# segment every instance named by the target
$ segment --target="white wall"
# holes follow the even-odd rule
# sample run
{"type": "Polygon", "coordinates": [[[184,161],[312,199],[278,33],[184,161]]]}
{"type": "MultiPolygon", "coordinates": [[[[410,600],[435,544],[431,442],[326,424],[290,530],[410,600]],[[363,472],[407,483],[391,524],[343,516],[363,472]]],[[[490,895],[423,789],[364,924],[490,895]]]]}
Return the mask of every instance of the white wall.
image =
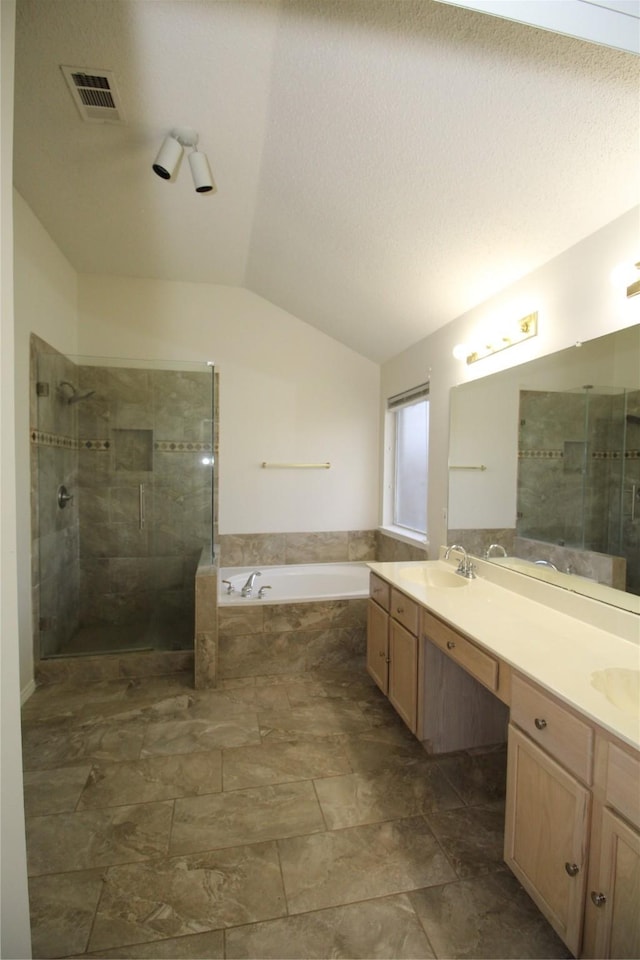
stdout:
{"type": "Polygon", "coordinates": [[[0,590],[1,761],[2,798],[0,808],[1,825],[0,922],[1,939],[0,954],[6,958],[29,958],[31,950],[27,881],[22,764],[20,737],[20,700],[18,622],[18,577],[17,560],[15,413],[13,263],[12,166],[13,77],[15,8],[14,0],[4,0],[0,5],[0,110],[3,120],[0,153],[0,590]]]}
{"type": "Polygon", "coordinates": [[[79,277],[79,346],[81,355],[214,361],[220,374],[220,475],[219,532],[233,533],[316,531],[373,528],[377,523],[379,366],[243,288],[83,275],[79,277]],[[262,470],[262,461],[331,462],[330,470],[262,470]]]}
{"type": "Polygon", "coordinates": [[[18,528],[21,532],[18,542],[18,574],[20,641],[20,680],[23,699],[33,683],[33,650],[31,604],[30,467],[30,427],[38,424],[29,424],[29,341],[31,333],[35,333],[63,353],[77,352],[77,274],[19,194],[14,191],[14,250],[15,356],[14,363],[16,394],[19,400],[16,406],[17,504],[18,528]]]}
{"type": "Polygon", "coordinates": [[[428,526],[431,556],[436,556],[439,545],[446,542],[448,487],[449,398],[451,387],[528,361],[640,322],[640,297],[626,300],[624,279],[618,273],[619,266],[640,261],[640,207],[634,209],[487,301],[450,323],[408,350],[384,364],[382,370],[382,400],[425,380],[430,374],[431,384],[430,469],[428,499],[428,526]],[[482,339],[482,332],[494,329],[501,321],[522,318],[535,310],[539,312],[539,332],[537,337],[471,365],[452,356],[453,347],[460,342],[472,343],[482,339]]]}

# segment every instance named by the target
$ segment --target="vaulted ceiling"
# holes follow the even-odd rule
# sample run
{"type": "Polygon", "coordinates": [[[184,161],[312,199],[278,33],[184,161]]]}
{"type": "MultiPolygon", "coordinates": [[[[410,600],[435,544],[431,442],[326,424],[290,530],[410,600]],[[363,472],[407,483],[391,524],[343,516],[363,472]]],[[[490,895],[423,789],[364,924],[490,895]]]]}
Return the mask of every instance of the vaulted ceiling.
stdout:
{"type": "Polygon", "coordinates": [[[638,201],[640,57],[430,0],[17,0],[14,184],[78,272],[245,286],[376,362],[391,357],[631,208],[638,201]],[[150,168],[165,134],[174,127],[195,127],[218,188],[216,193],[196,194],[186,161],[170,182],[156,177],[150,168]],[[113,71],[124,119],[121,124],[82,121],[59,67],[113,71]]]}

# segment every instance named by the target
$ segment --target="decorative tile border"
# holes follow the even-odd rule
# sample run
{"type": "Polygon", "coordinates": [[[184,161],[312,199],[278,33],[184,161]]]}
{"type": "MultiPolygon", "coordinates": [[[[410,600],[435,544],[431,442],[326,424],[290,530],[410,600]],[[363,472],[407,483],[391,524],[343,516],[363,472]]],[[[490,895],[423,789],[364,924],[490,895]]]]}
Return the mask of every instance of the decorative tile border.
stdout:
{"type": "MultiPolygon", "coordinates": [[[[619,450],[605,451],[592,451],[589,457],[593,460],[640,460],[640,450],[628,450],[623,453],[619,450]]],[[[530,450],[518,450],[518,459],[560,460],[564,459],[564,452],[561,450],[541,450],[534,449],[530,450]]]]}
{"type": "Polygon", "coordinates": [[[212,448],[211,443],[207,442],[187,441],[154,441],[154,450],[162,452],[209,452],[212,448]]]}
{"type": "Polygon", "coordinates": [[[518,459],[539,459],[550,460],[548,459],[560,460],[564,458],[564,454],[563,450],[558,450],[527,449],[518,451],[518,459]]]}
{"type": "Polygon", "coordinates": [[[99,439],[82,439],[78,441],[79,447],[90,450],[103,451],[108,451],[111,447],[111,443],[109,440],[99,439]]]}
{"type": "Polygon", "coordinates": [[[31,429],[30,434],[30,439],[32,444],[42,446],[50,446],[67,449],[78,449],[78,440],[72,437],[39,431],[35,429],[31,429]]]}
{"type": "MultiPolygon", "coordinates": [[[[50,446],[74,450],[83,449],[97,451],[107,451],[111,449],[112,444],[109,439],[93,438],[76,438],[44,432],[33,428],[30,431],[30,439],[32,444],[42,446],[50,446]]],[[[155,450],[159,452],[175,453],[190,452],[212,452],[212,444],[208,442],[167,440],[168,441],[155,441],[153,445],[155,450]]]]}

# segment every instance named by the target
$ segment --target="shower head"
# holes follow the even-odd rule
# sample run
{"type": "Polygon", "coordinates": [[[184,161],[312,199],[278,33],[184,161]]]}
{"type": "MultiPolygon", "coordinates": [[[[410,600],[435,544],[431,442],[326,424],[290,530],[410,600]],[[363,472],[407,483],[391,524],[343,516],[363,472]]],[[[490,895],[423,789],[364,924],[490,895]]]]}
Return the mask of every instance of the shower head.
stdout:
{"type": "Polygon", "coordinates": [[[58,386],[58,393],[65,402],[70,405],[77,403],[94,395],[95,391],[91,390],[83,392],[79,392],[77,388],[70,382],[65,380],[60,382],[58,386]]]}

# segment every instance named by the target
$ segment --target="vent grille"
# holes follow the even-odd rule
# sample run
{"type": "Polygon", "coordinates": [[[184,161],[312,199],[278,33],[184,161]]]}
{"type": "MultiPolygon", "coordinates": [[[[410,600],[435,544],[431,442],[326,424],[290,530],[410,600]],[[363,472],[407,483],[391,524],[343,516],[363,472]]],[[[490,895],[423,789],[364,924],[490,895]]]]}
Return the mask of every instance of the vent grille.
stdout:
{"type": "Polygon", "coordinates": [[[95,70],[83,68],[60,66],[74,101],[83,120],[93,122],[100,122],[121,123],[125,121],[119,101],[114,77],[112,71],[95,70]]]}

